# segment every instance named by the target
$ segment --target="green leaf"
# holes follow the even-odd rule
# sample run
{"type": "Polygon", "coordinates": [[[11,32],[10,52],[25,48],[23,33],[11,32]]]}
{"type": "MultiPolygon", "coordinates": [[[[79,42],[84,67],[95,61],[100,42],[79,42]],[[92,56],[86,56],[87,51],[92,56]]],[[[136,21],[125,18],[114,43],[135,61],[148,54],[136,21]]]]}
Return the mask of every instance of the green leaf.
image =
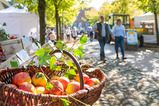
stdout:
{"type": "Polygon", "coordinates": [[[38,56],[40,67],[44,65],[45,63],[46,65],[46,61],[52,58],[51,57],[49,54],[51,50],[50,51],[49,47],[45,47],[47,48],[41,48],[34,53],[37,57],[38,56]]]}
{"type": "Polygon", "coordinates": [[[68,66],[71,67],[69,66],[74,66],[72,61],[69,60],[67,63],[68,66]]]}
{"type": "Polygon", "coordinates": [[[50,53],[51,51],[49,47],[50,46],[45,47],[44,49],[46,53],[50,53]]]}
{"type": "Polygon", "coordinates": [[[75,66],[72,67],[77,70],[77,67],[75,66]]]}
{"type": "Polygon", "coordinates": [[[56,60],[55,56],[52,56],[50,62],[50,69],[53,70],[55,68],[54,65],[56,61],[56,60]]]}
{"type": "Polygon", "coordinates": [[[44,65],[46,62],[46,61],[50,59],[52,57],[48,54],[44,54],[43,58],[39,59],[39,61],[40,67],[44,65]]]}
{"type": "Polygon", "coordinates": [[[78,48],[81,52],[82,51],[84,50],[83,46],[79,46],[78,48]]]}
{"type": "Polygon", "coordinates": [[[16,61],[10,61],[11,68],[12,67],[18,67],[18,62],[16,61]]]}
{"type": "Polygon", "coordinates": [[[70,69],[70,70],[65,72],[64,74],[63,72],[63,76],[68,78],[73,77],[77,74],[76,73],[74,69],[70,69]]]}
{"type": "Polygon", "coordinates": [[[7,26],[5,21],[3,24],[3,26],[7,26]]]}
{"type": "Polygon", "coordinates": [[[69,105],[71,102],[65,99],[60,98],[63,103],[64,106],[69,106],[69,105]]]}
{"type": "Polygon", "coordinates": [[[38,73],[39,70],[37,69],[35,69],[35,73],[38,73]]]}
{"type": "Polygon", "coordinates": [[[39,60],[40,59],[44,56],[45,53],[43,48],[41,48],[34,53],[37,57],[38,55],[39,60]]]}
{"type": "Polygon", "coordinates": [[[52,102],[56,102],[58,100],[52,100],[52,102]]]}
{"type": "Polygon", "coordinates": [[[96,70],[96,68],[90,68],[85,71],[87,72],[92,72],[96,70]]]}
{"type": "Polygon", "coordinates": [[[57,71],[61,71],[61,66],[57,66],[55,70],[57,71]]]}
{"type": "Polygon", "coordinates": [[[76,75],[76,73],[74,69],[70,69],[70,70],[66,72],[71,75],[76,75]]]}
{"type": "Polygon", "coordinates": [[[69,53],[71,50],[71,48],[69,46],[67,50],[69,53]]]}
{"type": "Polygon", "coordinates": [[[79,43],[81,44],[85,44],[87,41],[87,36],[85,35],[83,35],[80,40],[79,43]]]}
{"type": "Polygon", "coordinates": [[[38,78],[42,77],[42,74],[37,73],[36,78],[38,78]]]}
{"type": "Polygon", "coordinates": [[[60,50],[62,51],[63,50],[66,48],[66,44],[65,44],[60,40],[58,40],[55,46],[60,50]]]}
{"type": "Polygon", "coordinates": [[[53,86],[51,83],[47,83],[46,85],[46,89],[49,90],[50,90],[54,87],[53,86]]]}
{"type": "Polygon", "coordinates": [[[65,61],[65,59],[64,58],[60,58],[61,61],[65,61]]]}
{"type": "Polygon", "coordinates": [[[76,49],[74,49],[74,55],[77,56],[79,56],[82,60],[83,54],[83,52],[78,48],[76,49]]]}
{"type": "Polygon", "coordinates": [[[98,105],[95,101],[94,105],[98,105]]]}

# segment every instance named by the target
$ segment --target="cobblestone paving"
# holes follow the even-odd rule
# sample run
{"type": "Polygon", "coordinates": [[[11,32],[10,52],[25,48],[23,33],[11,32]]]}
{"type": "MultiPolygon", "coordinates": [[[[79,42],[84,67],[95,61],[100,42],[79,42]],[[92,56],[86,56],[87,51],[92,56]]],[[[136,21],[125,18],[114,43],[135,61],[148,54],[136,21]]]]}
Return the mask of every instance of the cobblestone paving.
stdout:
{"type": "Polygon", "coordinates": [[[106,85],[102,92],[102,94],[99,100],[98,102],[97,100],[97,105],[104,106],[159,106],[159,80],[151,78],[150,76],[146,75],[142,72],[139,70],[134,68],[130,65],[126,63],[120,61],[109,59],[107,59],[107,63],[103,63],[99,61],[95,58],[89,58],[88,60],[86,57],[84,61],[86,62],[86,63],[94,65],[95,67],[102,68],[108,78],[107,79],[106,85]]]}
{"type": "MultiPolygon", "coordinates": [[[[105,63],[103,63],[100,61],[98,56],[91,56],[93,57],[86,56],[90,54],[88,53],[94,54],[93,53],[90,49],[90,52],[89,52],[89,48],[85,47],[88,49],[86,54],[83,60],[81,60],[85,63],[90,64],[96,67],[100,68],[104,71],[108,78],[107,79],[106,86],[105,86],[99,99],[96,103],[96,105],[101,106],[159,106],[159,79],[151,76],[140,70],[135,68],[126,62],[124,62],[110,58],[107,58],[107,62],[105,63]]],[[[95,50],[99,50],[98,48],[95,50]]]]}

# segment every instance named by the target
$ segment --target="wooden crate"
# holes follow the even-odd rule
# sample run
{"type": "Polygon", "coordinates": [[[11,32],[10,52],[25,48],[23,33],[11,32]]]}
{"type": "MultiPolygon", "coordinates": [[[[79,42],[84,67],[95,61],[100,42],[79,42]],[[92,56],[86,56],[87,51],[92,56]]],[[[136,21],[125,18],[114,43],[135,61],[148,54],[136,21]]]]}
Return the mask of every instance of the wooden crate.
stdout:
{"type": "MultiPolygon", "coordinates": [[[[137,45],[129,45],[129,51],[137,51],[137,45]]],[[[127,47],[127,43],[125,41],[124,49],[127,50],[128,50],[127,47]]],[[[139,46],[140,45],[140,41],[138,41],[139,46]]]]}

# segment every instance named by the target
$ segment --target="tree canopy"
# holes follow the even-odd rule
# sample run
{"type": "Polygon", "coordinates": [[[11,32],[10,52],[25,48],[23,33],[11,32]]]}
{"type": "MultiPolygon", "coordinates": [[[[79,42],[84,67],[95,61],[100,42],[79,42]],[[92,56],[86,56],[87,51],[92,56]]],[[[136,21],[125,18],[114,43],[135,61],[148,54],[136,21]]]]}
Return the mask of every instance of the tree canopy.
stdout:
{"type": "Polygon", "coordinates": [[[132,18],[137,15],[143,14],[144,13],[142,9],[138,7],[137,2],[136,4],[136,0],[116,0],[111,3],[105,2],[104,2],[99,11],[97,9],[96,12],[91,10],[92,11],[88,11],[85,13],[87,20],[86,18],[86,22],[91,23],[89,24],[94,24],[95,22],[95,17],[91,17],[94,16],[96,16],[99,20],[99,16],[102,15],[106,16],[105,17],[105,20],[108,21],[109,19],[109,14],[114,13],[129,14],[130,14],[131,19],[132,18]],[[95,14],[93,15],[90,14],[95,14]]]}
{"type": "Polygon", "coordinates": [[[151,12],[153,13],[155,9],[158,14],[159,12],[159,0],[137,0],[137,2],[136,2],[139,8],[145,11],[146,12],[152,11],[151,12]]]}

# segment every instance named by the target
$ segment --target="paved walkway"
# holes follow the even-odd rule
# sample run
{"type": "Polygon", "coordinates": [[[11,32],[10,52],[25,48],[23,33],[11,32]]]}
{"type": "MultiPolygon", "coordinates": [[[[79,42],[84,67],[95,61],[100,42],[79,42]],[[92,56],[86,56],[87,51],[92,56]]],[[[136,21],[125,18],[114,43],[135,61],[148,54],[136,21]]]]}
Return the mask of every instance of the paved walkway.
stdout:
{"type": "MultiPolygon", "coordinates": [[[[126,58],[127,56],[126,62],[130,63],[133,67],[140,69],[140,70],[145,72],[146,73],[155,77],[159,77],[159,51],[158,53],[153,51],[155,48],[147,49],[143,47],[138,51],[134,52],[135,51],[127,51],[125,52],[126,58]]],[[[94,42],[89,42],[84,46],[86,53],[86,57],[97,57],[99,60],[99,48],[100,48],[97,40],[92,41],[94,42]]],[[[116,55],[115,53],[114,44],[106,44],[105,48],[105,52],[106,56],[112,59],[115,59],[116,55]]]]}
{"type": "Polygon", "coordinates": [[[96,103],[97,106],[159,106],[159,80],[158,76],[159,74],[158,69],[159,63],[158,65],[159,60],[159,58],[158,60],[159,54],[150,50],[142,48],[140,51],[136,52],[126,52],[126,56],[129,58],[125,62],[119,61],[115,59],[115,56],[114,45],[109,45],[107,44],[105,48],[105,52],[108,57],[107,59],[107,63],[102,63],[104,62],[99,61],[99,46],[97,41],[95,41],[91,43],[89,41],[85,46],[84,44],[85,52],[84,59],[80,61],[82,61],[85,63],[90,64],[96,67],[102,68],[108,78],[107,79],[106,86],[105,86],[99,99],[96,103]]]}

